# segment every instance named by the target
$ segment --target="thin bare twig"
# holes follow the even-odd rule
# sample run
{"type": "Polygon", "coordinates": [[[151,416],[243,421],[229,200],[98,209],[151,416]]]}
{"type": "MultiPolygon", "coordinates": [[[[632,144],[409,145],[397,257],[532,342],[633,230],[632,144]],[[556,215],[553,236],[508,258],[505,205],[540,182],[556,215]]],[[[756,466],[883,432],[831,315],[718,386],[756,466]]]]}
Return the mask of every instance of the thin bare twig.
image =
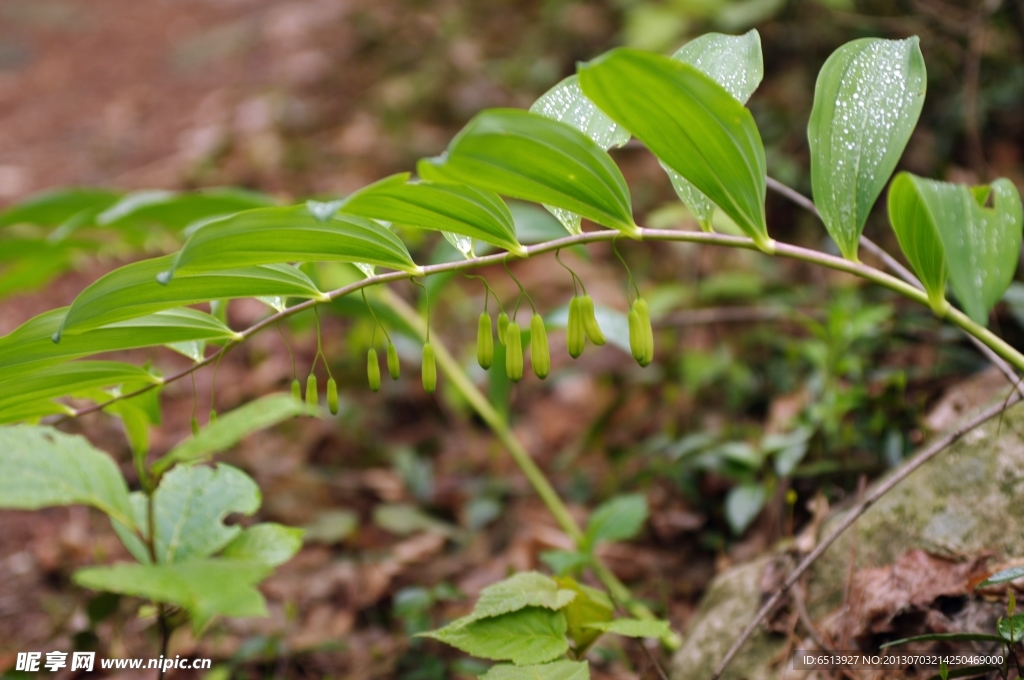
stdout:
{"type": "Polygon", "coordinates": [[[873,505],[889,491],[966,434],[1020,401],[1024,398],[1015,391],[1006,401],[990,406],[964,424],[932,443],[876,488],[854,507],[848,513],[841,523],[804,558],[773,595],[760,609],[730,648],[710,679],[717,680],[766,615],[772,610],[782,597],[823,553],[873,505]]]}

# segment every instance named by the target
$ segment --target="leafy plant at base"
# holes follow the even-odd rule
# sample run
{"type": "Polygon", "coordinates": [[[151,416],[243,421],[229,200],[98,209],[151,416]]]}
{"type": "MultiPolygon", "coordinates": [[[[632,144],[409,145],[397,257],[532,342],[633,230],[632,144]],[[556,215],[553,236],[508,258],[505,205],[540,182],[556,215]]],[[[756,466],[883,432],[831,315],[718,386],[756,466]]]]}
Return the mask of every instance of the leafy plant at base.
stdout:
{"type": "Polygon", "coordinates": [[[580,661],[588,648],[603,634],[610,633],[628,637],[664,637],[668,632],[667,622],[614,618],[614,607],[606,594],[565,577],[556,580],[536,572],[522,572],[484,589],[471,613],[438,630],[419,634],[448,644],[477,657],[499,661],[511,661],[512,665],[497,665],[483,677],[518,679],[535,678],[589,678],[588,665],[580,661]]]}

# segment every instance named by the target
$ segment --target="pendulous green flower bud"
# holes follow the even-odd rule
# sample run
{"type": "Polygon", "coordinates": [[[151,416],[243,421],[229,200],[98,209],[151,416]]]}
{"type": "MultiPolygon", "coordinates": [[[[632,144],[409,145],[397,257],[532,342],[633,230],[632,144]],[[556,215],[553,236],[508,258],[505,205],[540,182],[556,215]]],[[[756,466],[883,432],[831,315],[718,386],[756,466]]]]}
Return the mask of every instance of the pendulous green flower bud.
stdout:
{"type": "Polygon", "coordinates": [[[291,393],[293,398],[298,401],[301,401],[302,397],[301,387],[300,383],[297,379],[293,379],[291,386],[291,393]]]}
{"type": "Polygon", "coordinates": [[[315,374],[311,373],[307,379],[305,395],[305,400],[307,405],[314,408],[318,406],[318,400],[317,381],[315,374]]]}
{"type": "Polygon", "coordinates": [[[517,323],[510,322],[507,327],[505,343],[506,349],[506,371],[508,378],[514,382],[518,382],[522,378],[524,365],[521,334],[520,328],[517,323]]]}
{"type": "Polygon", "coordinates": [[[492,320],[490,314],[485,311],[481,313],[478,323],[477,350],[477,357],[479,365],[485,370],[489,369],[492,364],[493,358],[493,341],[492,320]]]}
{"type": "MultiPolygon", "coordinates": [[[[339,408],[339,401],[336,381],[331,376],[327,383],[327,401],[329,410],[332,415],[337,415],[339,408]]],[[[379,381],[379,369],[378,371],[378,383],[379,381]]]]}
{"type": "Polygon", "coordinates": [[[191,418],[190,423],[192,434],[194,436],[198,435],[200,429],[197,418],[193,415],[191,418]]]}
{"type": "Polygon", "coordinates": [[[375,393],[379,391],[381,384],[381,376],[378,356],[376,350],[372,348],[367,352],[367,369],[368,381],[371,391],[375,393]]]}
{"type": "Polygon", "coordinates": [[[505,345],[508,325],[509,323],[509,318],[506,313],[503,311],[499,313],[497,321],[498,333],[498,338],[502,345],[505,345]]]}
{"type": "Polygon", "coordinates": [[[541,379],[546,378],[550,371],[551,361],[548,340],[543,318],[535,312],[531,319],[531,362],[533,370],[536,376],[541,379]]]}
{"type": "Polygon", "coordinates": [[[566,331],[566,342],[568,352],[573,359],[578,358],[584,350],[586,338],[580,311],[580,298],[575,296],[570,300],[568,312],[568,319],[566,331]]]}
{"type": "Polygon", "coordinates": [[[642,367],[646,367],[653,361],[654,355],[653,331],[651,323],[648,305],[644,299],[638,298],[633,304],[629,315],[630,341],[632,354],[642,367]]]}
{"type": "Polygon", "coordinates": [[[436,388],[437,377],[434,348],[429,342],[424,344],[422,354],[422,361],[421,378],[424,391],[428,393],[433,393],[436,388]]]}
{"type": "Polygon", "coordinates": [[[387,362],[389,373],[393,381],[394,380],[398,380],[400,376],[400,361],[395,347],[389,340],[387,347],[387,362]]]}
{"type": "Polygon", "coordinates": [[[586,335],[592,343],[599,346],[606,343],[605,337],[596,319],[593,299],[588,295],[581,296],[580,307],[580,313],[586,335]]]}

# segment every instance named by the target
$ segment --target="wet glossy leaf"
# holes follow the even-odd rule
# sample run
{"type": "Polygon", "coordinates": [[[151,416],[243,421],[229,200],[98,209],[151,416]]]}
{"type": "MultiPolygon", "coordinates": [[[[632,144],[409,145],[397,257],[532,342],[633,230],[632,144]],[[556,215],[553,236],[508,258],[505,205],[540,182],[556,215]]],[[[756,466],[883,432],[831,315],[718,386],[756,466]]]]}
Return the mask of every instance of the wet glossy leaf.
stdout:
{"type": "Polygon", "coordinates": [[[195,436],[177,445],[153,465],[153,472],[159,475],[177,463],[192,463],[203,460],[236,444],[244,437],[252,433],[272,426],[299,415],[314,414],[305,403],[294,399],[291,394],[282,394],[267,395],[219,416],[216,422],[211,423],[195,436]]]}
{"type": "Polygon", "coordinates": [[[452,141],[446,153],[437,158],[420,160],[418,171],[423,179],[461,182],[511,197],[541,203],[577,213],[597,223],[632,234],[635,230],[628,188],[620,171],[605,151],[585,135],[574,128],[529,112],[511,109],[491,109],[475,116],[452,141]]]}
{"type": "Polygon", "coordinates": [[[93,506],[129,527],[136,527],[130,505],[127,486],[115,462],[106,454],[96,449],[83,437],[68,435],[46,427],[18,425],[0,427],[0,507],[28,510],[33,510],[51,506],[82,504],[93,506]]]}
{"type": "MultiPolygon", "coordinates": [[[[603,149],[622,146],[628,142],[631,136],[629,132],[613,121],[583,94],[578,82],[578,76],[573,75],[564,79],[539,98],[530,108],[531,112],[569,125],[583,133],[603,149]]],[[[544,206],[558,219],[570,234],[581,234],[581,218],[578,214],[553,206],[544,206]]]]}
{"type": "Polygon", "coordinates": [[[847,43],[834,52],[825,63],[818,76],[808,132],[811,155],[811,175],[814,201],[828,231],[846,258],[856,260],[860,235],[869,213],[896,166],[916,124],[924,101],[927,81],[925,65],[916,36],[903,40],[864,38],[847,43]]]}
{"type": "Polygon", "coordinates": [[[531,607],[515,612],[481,620],[460,626],[450,625],[439,630],[419,635],[441,641],[474,656],[487,659],[512,661],[515,665],[537,664],[547,662],[565,654],[568,649],[565,617],[559,612],[543,608],[531,607]]]}
{"type": "MultiPolygon", "coordinates": [[[[263,264],[333,261],[366,263],[410,272],[419,271],[405,246],[391,231],[373,221],[351,215],[338,214],[322,219],[312,214],[306,206],[281,208],[267,208],[247,211],[207,223],[193,232],[177,255],[170,271],[174,274],[239,268],[263,264]]],[[[169,281],[171,276],[161,276],[161,281],[169,281]]]]}
{"type": "Polygon", "coordinates": [[[770,249],[764,210],[766,173],[764,151],[759,133],[750,112],[719,84],[692,65],[638,50],[618,48],[580,67],[580,83],[585,94],[612,118],[632,132],[664,163],[689,181],[734,220],[762,248],[770,249]]]}
{"type": "Polygon", "coordinates": [[[169,310],[105,326],[64,338],[57,344],[51,339],[59,327],[67,308],[57,308],[33,318],[8,335],[0,337],[0,373],[6,381],[30,372],[74,358],[100,353],[196,340],[224,340],[238,337],[235,333],[209,314],[186,308],[169,310]]]}
{"type": "Polygon", "coordinates": [[[168,309],[221,299],[264,296],[287,296],[303,298],[316,298],[322,295],[310,279],[296,268],[285,264],[275,264],[174,276],[165,286],[156,280],[157,275],[172,267],[175,256],[170,255],[130,264],[108,273],[83,290],[72,303],[62,324],[62,335],[77,333],[100,326],[168,309]]]}
{"type": "Polygon", "coordinates": [[[508,208],[497,194],[462,184],[425,182],[409,182],[410,173],[401,173],[379,181],[357,192],[344,201],[341,210],[346,213],[414,227],[450,232],[472,239],[477,239],[520,255],[524,251],[517,239],[513,220],[508,208]]]}
{"type": "Polygon", "coordinates": [[[889,196],[890,219],[902,249],[924,285],[934,308],[941,310],[947,274],[958,301],[970,317],[979,324],[987,325],[988,313],[1007,289],[1016,270],[1024,223],[1024,213],[1018,191],[1010,180],[998,179],[990,185],[994,207],[988,208],[981,206],[969,187],[915,177],[901,172],[892,183],[889,196]]]}
{"type": "MultiPolygon", "coordinates": [[[[760,37],[757,31],[753,29],[742,35],[734,36],[717,33],[707,33],[688,42],[675,53],[672,58],[693,66],[723,87],[740,103],[744,105],[763,79],[763,60],[760,37]]],[[[684,177],[662,162],[663,167],[669,175],[674,190],[705,230],[710,231],[715,205],[684,177]]]]}

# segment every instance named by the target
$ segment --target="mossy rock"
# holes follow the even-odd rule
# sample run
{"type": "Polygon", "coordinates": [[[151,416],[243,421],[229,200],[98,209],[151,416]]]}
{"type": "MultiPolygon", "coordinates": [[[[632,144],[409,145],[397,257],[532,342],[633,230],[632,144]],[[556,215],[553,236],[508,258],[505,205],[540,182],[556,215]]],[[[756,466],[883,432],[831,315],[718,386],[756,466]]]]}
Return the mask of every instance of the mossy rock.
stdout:
{"type": "MultiPolygon", "coordinates": [[[[814,620],[841,606],[851,553],[855,552],[857,569],[892,564],[901,554],[916,548],[962,560],[990,552],[998,559],[1024,557],[1024,404],[1006,411],[1001,422],[997,418],[974,430],[903,481],[861,517],[854,528],[832,545],[812,568],[807,587],[807,604],[814,620]]],[[[763,557],[753,562],[735,567],[719,576],[712,584],[685,637],[684,645],[672,661],[674,680],[702,680],[710,675],[738,634],[753,617],[761,600],[760,577],[770,557],[763,557]]],[[[736,680],[771,680],[782,677],[783,665],[771,666],[783,650],[784,638],[761,630],[748,642],[722,678],[736,680]]],[[[823,524],[819,536],[828,535],[847,511],[840,507],[823,524]]]]}

